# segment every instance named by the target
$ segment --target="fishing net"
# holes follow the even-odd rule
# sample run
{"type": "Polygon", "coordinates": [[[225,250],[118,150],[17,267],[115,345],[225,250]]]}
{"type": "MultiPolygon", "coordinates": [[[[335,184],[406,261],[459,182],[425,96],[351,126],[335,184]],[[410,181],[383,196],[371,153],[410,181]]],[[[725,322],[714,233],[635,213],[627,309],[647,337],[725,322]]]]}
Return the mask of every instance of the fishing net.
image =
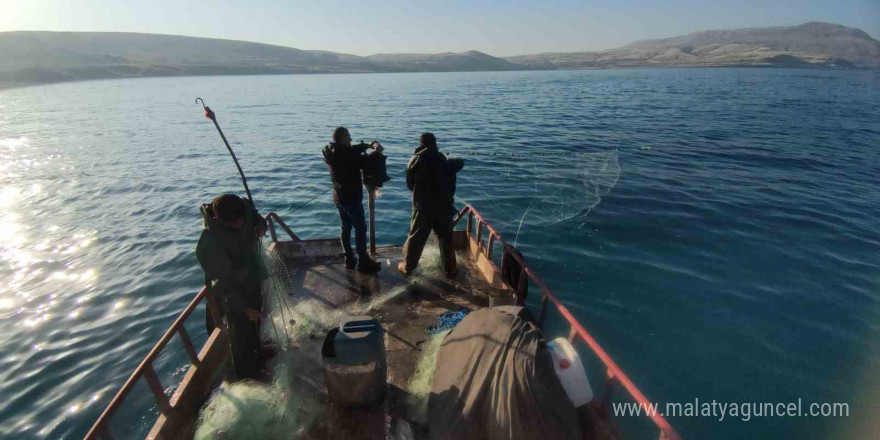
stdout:
{"type": "Polygon", "coordinates": [[[299,307],[285,306],[282,301],[290,294],[291,278],[278,253],[264,253],[266,266],[270,271],[270,278],[263,283],[262,290],[265,304],[262,339],[278,346],[281,352],[268,362],[274,378],[269,384],[252,381],[225,382],[213,393],[200,413],[194,437],[195,440],[224,439],[230,440],[249,439],[283,440],[301,438],[326,409],[323,385],[302,378],[322,374],[320,351],[300,350],[298,346],[321,344],[312,340],[338,323],[344,313],[318,309],[315,305],[307,301],[299,307]],[[296,327],[295,333],[286,330],[296,327]]]}
{"type": "MultiPolygon", "coordinates": [[[[277,346],[280,352],[268,363],[274,375],[271,383],[261,383],[253,381],[225,382],[213,393],[199,415],[194,440],[222,439],[227,440],[249,439],[282,440],[313,437],[309,432],[322,421],[328,409],[327,392],[324,384],[321,348],[324,337],[329,330],[339,325],[344,318],[356,315],[368,315],[376,308],[407,291],[427,276],[436,277],[443,273],[439,249],[434,245],[426,247],[419,268],[406,280],[367,301],[357,302],[341,307],[333,307],[317,299],[292,297],[292,275],[288,270],[283,258],[277,253],[264,253],[266,265],[272,276],[262,285],[264,301],[263,339],[277,346]]],[[[420,391],[419,397],[409,401],[414,411],[421,411],[426,402],[439,343],[432,342],[443,338],[441,334],[431,338],[425,351],[433,354],[423,356],[411,385],[420,391]]]]}
{"type": "MultiPolygon", "coordinates": [[[[523,225],[547,226],[565,222],[583,221],[586,216],[617,183],[621,170],[618,158],[618,150],[611,150],[585,153],[537,154],[509,155],[499,154],[488,157],[476,157],[472,164],[476,167],[482,166],[501,171],[495,174],[491,180],[482,179],[478,182],[462,185],[463,193],[468,195],[460,201],[474,203],[492,212],[493,222],[500,229],[511,228],[520,229],[523,225]]],[[[468,173],[462,173],[463,182],[468,183],[468,173]]]]}
{"type": "Polygon", "coordinates": [[[415,372],[408,383],[409,394],[407,398],[407,407],[411,422],[412,421],[423,425],[427,423],[428,404],[428,400],[431,390],[432,379],[436,370],[437,356],[439,350],[446,335],[450,333],[452,329],[447,329],[432,335],[428,339],[422,346],[422,352],[417,362],[415,372]]]}

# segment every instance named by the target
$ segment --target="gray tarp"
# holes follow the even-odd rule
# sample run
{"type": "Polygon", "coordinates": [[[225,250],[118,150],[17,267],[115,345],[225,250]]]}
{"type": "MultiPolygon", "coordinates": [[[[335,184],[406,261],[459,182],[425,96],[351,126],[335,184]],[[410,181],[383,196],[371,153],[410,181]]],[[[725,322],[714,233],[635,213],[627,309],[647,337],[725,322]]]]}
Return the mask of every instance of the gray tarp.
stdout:
{"type": "Polygon", "coordinates": [[[518,315],[522,309],[515,307],[484,308],[471,313],[447,335],[438,353],[436,370],[429,399],[429,438],[436,440],[455,439],[487,440],[520,439],[548,440],[582,438],[576,411],[554,372],[551,358],[540,330],[532,323],[518,315]]]}

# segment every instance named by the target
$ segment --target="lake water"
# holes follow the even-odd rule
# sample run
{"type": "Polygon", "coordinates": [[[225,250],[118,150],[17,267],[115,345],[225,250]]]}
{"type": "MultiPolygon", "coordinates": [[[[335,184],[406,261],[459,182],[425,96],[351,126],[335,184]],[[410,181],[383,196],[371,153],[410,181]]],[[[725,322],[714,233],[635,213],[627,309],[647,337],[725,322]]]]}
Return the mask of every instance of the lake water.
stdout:
{"type": "MultiPolygon", "coordinates": [[[[0,91],[0,396],[0,437],[12,439],[79,439],[198,288],[203,278],[192,251],[200,231],[199,204],[222,192],[242,192],[236,171],[213,127],[193,100],[200,95],[212,106],[238,154],[261,212],[276,211],[304,238],[332,237],[339,228],[320,151],[336,125],[347,125],[356,141],[378,139],[386,146],[391,179],[377,205],[379,243],[403,243],[410,209],[402,171],[420,133],[433,130],[442,150],[466,159],[457,190],[460,199],[474,204],[528,260],[648,397],[658,402],[761,402],[848,403],[850,417],[725,417],[675,417],[668,420],[687,438],[868,438],[880,397],[880,80],[880,72],[747,69],[648,69],[616,71],[515,72],[169,78],[83,82],[0,91]],[[291,213],[294,208],[317,195],[315,201],[291,213]]],[[[151,424],[155,413],[142,409],[151,396],[141,386],[129,409],[113,422],[118,432],[138,432],[151,424]]],[[[182,376],[187,358],[180,349],[158,366],[164,378],[182,376]]],[[[198,345],[204,340],[202,321],[193,318],[187,325],[198,345]]]]}

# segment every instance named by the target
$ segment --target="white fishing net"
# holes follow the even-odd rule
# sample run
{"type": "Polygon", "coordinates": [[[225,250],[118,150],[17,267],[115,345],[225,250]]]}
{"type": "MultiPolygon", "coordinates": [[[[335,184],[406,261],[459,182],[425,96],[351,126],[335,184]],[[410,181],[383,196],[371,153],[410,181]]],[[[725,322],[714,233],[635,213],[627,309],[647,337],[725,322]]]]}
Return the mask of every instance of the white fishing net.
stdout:
{"type": "Polygon", "coordinates": [[[452,330],[449,329],[430,336],[426,342],[422,345],[422,350],[413,375],[408,384],[409,395],[407,397],[407,410],[411,421],[423,425],[427,423],[428,404],[428,400],[431,390],[432,379],[436,370],[437,358],[438,353],[444,339],[452,330]]]}
{"type": "Polygon", "coordinates": [[[465,185],[459,185],[467,195],[458,200],[476,205],[484,211],[491,211],[494,225],[500,230],[508,228],[518,230],[524,225],[537,226],[547,226],[565,222],[581,222],[586,216],[617,183],[621,170],[618,158],[618,150],[579,153],[512,155],[494,155],[488,158],[476,156],[473,165],[502,170],[491,179],[482,179],[478,182],[469,182],[467,173],[463,173],[460,179],[465,185]]]}
{"type": "MultiPolygon", "coordinates": [[[[405,293],[427,276],[435,277],[443,273],[437,246],[427,246],[419,267],[411,277],[367,301],[357,302],[341,307],[334,307],[315,298],[292,298],[292,278],[281,256],[276,253],[266,254],[266,262],[272,276],[262,285],[265,307],[262,327],[263,339],[279,346],[280,353],[271,360],[269,365],[273,373],[273,380],[269,383],[246,381],[232,383],[224,382],[212,395],[200,413],[195,432],[194,440],[237,440],[241,439],[282,440],[310,438],[309,430],[321,421],[328,408],[321,355],[321,347],[326,333],[341,323],[344,318],[356,315],[370,315],[373,310],[390,300],[405,293]]],[[[426,343],[425,354],[410,385],[418,391],[407,403],[418,415],[425,406],[438,345],[432,342],[442,338],[433,337],[426,343]]],[[[407,424],[399,423],[396,430],[408,429],[407,424]]]]}

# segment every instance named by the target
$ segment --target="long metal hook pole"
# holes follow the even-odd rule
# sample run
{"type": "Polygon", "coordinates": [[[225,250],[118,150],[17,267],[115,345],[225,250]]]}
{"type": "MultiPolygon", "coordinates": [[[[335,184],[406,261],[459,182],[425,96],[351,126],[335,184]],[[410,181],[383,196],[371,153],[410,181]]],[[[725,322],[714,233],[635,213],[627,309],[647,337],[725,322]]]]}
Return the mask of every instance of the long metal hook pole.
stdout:
{"type": "Polygon", "coordinates": [[[201,103],[205,112],[205,116],[213,122],[225,145],[232,158],[241,177],[247,196],[255,208],[256,206],[248,186],[245,175],[238,161],[236,156],[217,121],[214,112],[207,106],[202,98],[198,97],[195,100],[196,104],[201,103]]]}

